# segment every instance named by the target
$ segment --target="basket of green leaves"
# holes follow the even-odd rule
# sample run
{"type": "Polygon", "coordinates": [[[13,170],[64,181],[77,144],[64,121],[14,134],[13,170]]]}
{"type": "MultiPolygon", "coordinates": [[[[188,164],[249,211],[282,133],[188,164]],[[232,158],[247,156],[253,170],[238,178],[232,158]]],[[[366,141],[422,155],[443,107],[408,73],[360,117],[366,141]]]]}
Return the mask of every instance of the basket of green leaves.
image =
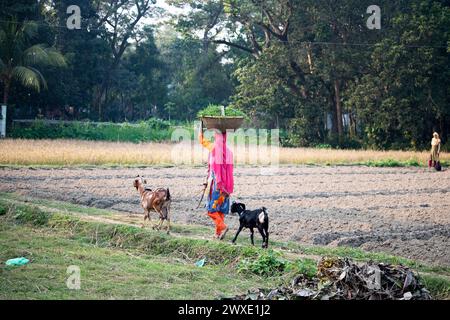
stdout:
{"type": "Polygon", "coordinates": [[[247,117],[243,112],[239,110],[232,107],[226,107],[218,105],[214,105],[210,104],[204,109],[198,112],[198,116],[201,120],[204,127],[210,129],[217,129],[225,133],[228,130],[235,130],[241,127],[244,121],[247,117]]]}

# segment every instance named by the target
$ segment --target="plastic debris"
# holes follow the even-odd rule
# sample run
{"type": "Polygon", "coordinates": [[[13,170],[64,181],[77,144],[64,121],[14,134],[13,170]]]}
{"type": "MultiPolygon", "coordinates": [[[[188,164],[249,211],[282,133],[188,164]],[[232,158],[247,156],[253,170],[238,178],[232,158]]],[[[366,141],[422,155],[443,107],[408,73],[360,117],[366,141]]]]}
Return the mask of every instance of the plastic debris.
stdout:
{"type": "Polygon", "coordinates": [[[7,260],[5,264],[8,266],[21,266],[26,264],[29,263],[29,260],[23,257],[18,257],[20,258],[15,258],[7,260]]]}
{"type": "Polygon", "coordinates": [[[202,267],[204,266],[206,261],[205,259],[202,259],[198,261],[194,264],[198,267],[202,267]]]}
{"type": "Polygon", "coordinates": [[[310,278],[300,275],[294,278],[290,286],[269,290],[261,289],[226,299],[239,300],[429,300],[433,298],[421,283],[419,277],[410,269],[401,265],[396,266],[380,263],[370,262],[358,265],[348,259],[330,258],[323,258],[318,264],[316,277],[310,278]]]}

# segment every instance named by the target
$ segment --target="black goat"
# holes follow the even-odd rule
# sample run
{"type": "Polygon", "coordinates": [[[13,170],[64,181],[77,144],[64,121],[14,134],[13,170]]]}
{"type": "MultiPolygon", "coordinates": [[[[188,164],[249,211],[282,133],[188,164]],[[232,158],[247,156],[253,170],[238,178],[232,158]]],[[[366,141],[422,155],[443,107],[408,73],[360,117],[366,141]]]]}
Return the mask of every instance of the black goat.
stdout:
{"type": "Polygon", "coordinates": [[[254,245],[254,228],[257,228],[263,239],[262,248],[268,248],[269,235],[268,231],[269,225],[269,220],[267,210],[265,207],[253,211],[247,210],[245,204],[233,202],[231,209],[231,213],[237,213],[239,216],[240,227],[231,243],[235,243],[236,239],[243,228],[249,228],[251,233],[250,236],[252,245],[254,245]]]}

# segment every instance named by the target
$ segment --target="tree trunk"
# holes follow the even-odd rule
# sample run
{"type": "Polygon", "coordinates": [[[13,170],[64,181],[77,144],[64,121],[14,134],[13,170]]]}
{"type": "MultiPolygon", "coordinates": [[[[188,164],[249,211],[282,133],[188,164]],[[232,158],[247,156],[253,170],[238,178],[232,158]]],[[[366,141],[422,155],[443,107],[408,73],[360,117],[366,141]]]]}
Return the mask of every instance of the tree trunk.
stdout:
{"type": "MultiPolygon", "coordinates": [[[[3,105],[7,106],[8,104],[9,95],[11,80],[10,78],[6,78],[5,80],[4,78],[4,84],[3,101],[3,105]]],[[[12,122],[11,114],[11,110],[8,112],[6,112],[6,119],[5,119],[1,121],[5,121],[5,129],[4,127],[5,132],[3,134],[6,136],[4,137],[8,136],[8,130],[11,126],[12,122]]],[[[0,114],[1,112],[2,111],[0,107],[0,114]]]]}
{"type": "Polygon", "coordinates": [[[3,100],[3,104],[6,105],[7,105],[9,96],[10,82],[9,80],[5,80],[4,85],[3,100]]]}
{"type": "Polygon", "coordinates": [[[310,74],[313,74],[314,72],[314,68],[312,58],[312,54],[311,45],[308,44],[307,47],[307,55],[308,63],[310,71],[310,74]]]}
{"type": "Polygon", "coordinates": [[[336,113],[337,127],[339,138],[339,142],[341,142],[343,135],[343,125],[342,112],[342,108],[340,98],[340,85],[338,80],[334,80],[335,98],[335,103],[336,113]]]}
{"type": "Polygon", "coordinates": [[[356,137],[357,132],[356,131],[356,120],[352,111],[350,114],[350,132],[350,137],[352,138],[356,137]]]}

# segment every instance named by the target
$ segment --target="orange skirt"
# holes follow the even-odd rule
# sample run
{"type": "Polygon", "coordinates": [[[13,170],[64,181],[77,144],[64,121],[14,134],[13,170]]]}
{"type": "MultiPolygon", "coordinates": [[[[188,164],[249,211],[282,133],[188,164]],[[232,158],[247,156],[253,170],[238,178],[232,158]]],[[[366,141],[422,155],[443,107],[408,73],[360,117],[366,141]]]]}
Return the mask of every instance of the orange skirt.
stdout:
{"type": "Polygon", "coordinates": [[[220,236],[223,231],[227,228],[227,226],[224,222],[224,214],[220,212],[208,212],[208,216],[214,221],[216,228],[216,232],[215,230],[216,236],[220,236]]]}

